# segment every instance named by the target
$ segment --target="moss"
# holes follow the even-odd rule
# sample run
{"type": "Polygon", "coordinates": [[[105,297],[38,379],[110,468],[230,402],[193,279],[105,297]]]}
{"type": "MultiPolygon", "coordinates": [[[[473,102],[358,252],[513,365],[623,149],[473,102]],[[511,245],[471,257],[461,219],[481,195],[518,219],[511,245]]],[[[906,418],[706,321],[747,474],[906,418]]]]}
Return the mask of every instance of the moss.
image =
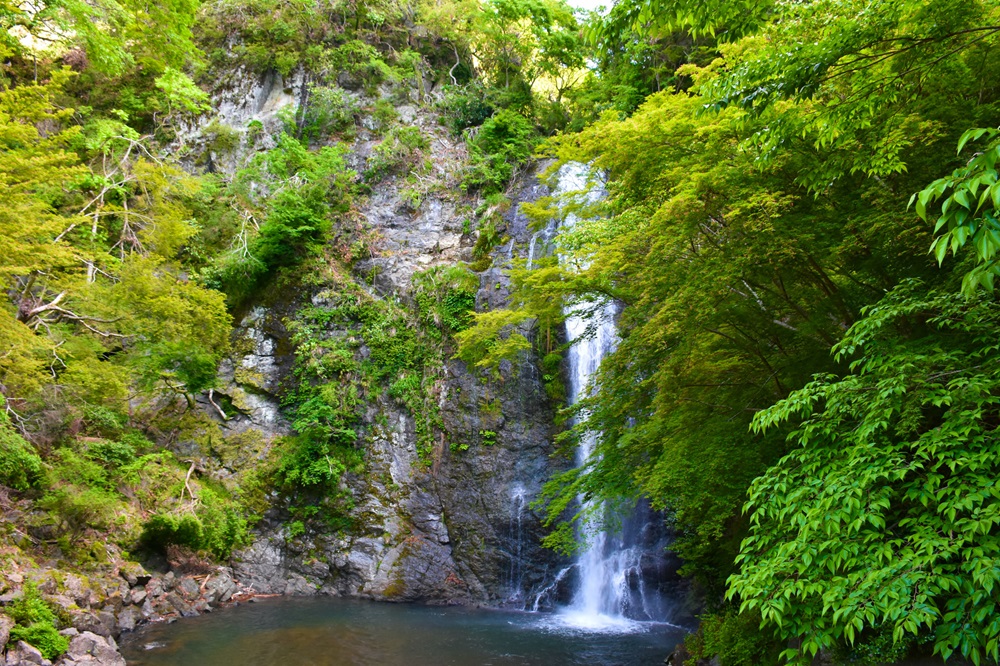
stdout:
{"type": "Polygon", "coordinates": [[[207,146],[209,151],[221,154],[229,154],[235,151],[239,147],[241,140],[241,132],[237,129],[229,125],[220,122],[216,119],[204,128],[202,135],[205,137],[207,146]]]}
{"type": "Polygon", "coordinates": [[[406,589],[405,581],[400,574],[395,579],[386,586],[382,593],[385,598],[390,599],[396,599],[402,596],[406,589]]]}
{"type": "Polygon", "coordinates": [[[266,381],[264,374],[254,369],[239,365],[234,372],[234,381],[241,386],[249,386],[258,389],[263,389],[265,385],[266,381]]]}
{"type": "Polygon", "coordinates": [[[22,590],[22,594],[7,606],[6,612],[16,623],[10,634],[10,640],[14,642],[22,640],[36,647],[46,659],[53,659],[66,651],[69,644],[68,638],[58,634],[60,623],[54,606],[43,599],[39,593],[37,586],[32,582],[27,582],[22,590]]]}

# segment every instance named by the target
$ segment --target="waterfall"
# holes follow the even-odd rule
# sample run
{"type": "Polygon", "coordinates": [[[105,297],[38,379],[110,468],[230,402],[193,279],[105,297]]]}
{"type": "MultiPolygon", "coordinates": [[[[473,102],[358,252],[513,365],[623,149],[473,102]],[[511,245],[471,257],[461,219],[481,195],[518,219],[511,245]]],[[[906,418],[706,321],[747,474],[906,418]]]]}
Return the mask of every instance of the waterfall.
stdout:
{"type": "MultiPolygon", "coordinates": [[[[665,569],[663,554],[667,542],[661,522],[641,503],[632,515],[619,517],[622,529],[612,535],[596,524],[581,526],[588,533],[587,546],[575,563],[578,581],[569,606],[560,611],[567,624],[586,629],[615,629],[633,625],[637,621],[666,621],[670,616],[670,604],[660,585],[665,569]]],[[[616,305],[612,302],[577,303],[567,309],[566,332],[570,346],[567,358],[569,373],[569,400],[572,405],[586,396],[603,358],[615,349],[618,339],[615,321],[616,305]]],[[[578,164],[567,164],[559,171],[557,195],[582,191],[586,203],[596,203],[604,194],[602,189],[588,186],[588,167],[578,164]]],[[[576,463],[582,465],[592,456],[598,433],[587,433],[580,438],[576,463]]],[[[598,518],[610,510],[604,503],[594,504],[592,500],[586,511],[598,518]]],[[[571,226],[577,222],[576,215],[568,214],[563,226],[571,226]]]]}
{"type": "Polygon", "coordinates": [[[511,512],[509,528],[511,545],[510,560],[510,566],[508,574],[508,603],[517,603],[523,599],[522,581],[523,577],[523,565],[524,533],[523,522],[527,505],[527,492],[524,486],[516,483],[511,490],[511,512]]]}

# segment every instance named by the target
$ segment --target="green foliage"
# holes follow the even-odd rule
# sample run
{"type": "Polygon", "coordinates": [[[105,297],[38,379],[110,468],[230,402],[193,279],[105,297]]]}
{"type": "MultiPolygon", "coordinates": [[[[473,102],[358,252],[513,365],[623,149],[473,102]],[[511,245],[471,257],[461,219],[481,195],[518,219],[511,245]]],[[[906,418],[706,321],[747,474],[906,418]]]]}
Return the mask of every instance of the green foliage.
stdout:
{"type": "Polygon", "coordinates": [[[4,610],[16,623],[10,633],[10,640],[14,642],[22,640],[37,648],[45,658],[51,660],[62,654],[68,649],[69,639],[58,634],[59,622],[58,617],[53,609],[41,596],[35,583],[29,581],[23,587],[21,596],[14,599],[4,610]]]}
{"type": "Polygon", "coordinates": [[[218,1],[209,3],[202,10],[202,20],[197,26],[199,41],[205,49],[209,60],[220,69],[231,69],[243,64],[258,73],[274,71],[287,78],[299,66],[318,76],[345,74],[371,89],[385,81],[397,81],[413,74],[413,51],[409,50],[412,31],[403,21],[403,10],[399,5],[385,0],[370,0],[364,3],[332,5],[308,2],[290,4],[271,0],[247,0],[239,3],[218,1]]]}
{"type": "Polygon", "coordinates": [[[928,642],[925,638],[918,640],[911,636],[904,636],[902,640],[895,640],[891,629],[883,626],[880,630],[863,632],[854,644],[842,645],[832,651],[832,658],[839,663],[863,666],[879,666],[903,662],[914,649],[916,645],[928,642]]]}
{"type": "Polygon", "coordinates": [[[731,607],[721,611],[701,616],[697,633],[687,637],[684,644],[691,658],[685,662],[685,666],[696,666],[704,660],[716,659],[719,666],[771,666],[781,663],[778,657],[781,650],[781,644],[760,627],[760,615],[752,612],[738,614],[731,607]]]}
{"type": "Polygon", "coordinates": [[[751,530],[741,549],[742,571],[730,579],[730,595],[740,595],[743,608],[760,611],[763,621],[785,636],[804,636],[800,654],[790,650],[788,657],[802,661],[840,641],[854,642],[864,631],[891,630],[894,643],[925,631],[933,634],[935,651],[946,659],[954,652],[972,660],[997,659],[995,569],[989,564],[1000,549],[996,526],[1000,523],[993,480],[998,472],[995,412],[1000,378],[990,360],[996,353],[997,308],[993,299],[957,300],[951,293],[927,291],[917,282],[906,282],[868,310],[835,348],[837,355],[852,357],[851,372],[843,377],[821,376],[754,418],[757,431],[791,420],[794,450],[754,483],[750,492],[751,530]],[[808,580],[795,575],[809,570],[808,580]]]}
{"type": "Polygon", "coordinates": [[[397,126],[389,130],[381,142],[373,148],[368,158],[365,176],[366,180],[376,182],[393,173],[399,173],[412,168],[419,164],[424,152],[429,146],[428,139],[418,127],[412,126],[397,126]]]}
{"type": "Polygon", "coordinates": [[[452,130],[455,135],[459,135],[466,129],[480,126],[495,113],[495,107],[489,101],[490,91],[479,82],[471,82],[463,86],[445,86],[444,95],[438,106],[442,121],[452,130]]]}
{"type": "Polygon", "coordinates": [[[12,428],[6,413],[0,412],[0,483],[14,489],[23,491],[38,485],[43,475],[42,461],[32,446],[27,442],[12,428]]]}
{"type": "Polygon", "coordinates": [[[304,523],[300,520],[296,520],[286,524],[286,534],[289,539],[293,539],[303,535],[306,533],[306,528],[304,523]]]}
{"type": "Polygon", "coordinates": [[[202,546],[204,538],[202,522],[194,515],[190,514],[177,515],[171,514],[155,514],[143,526],[140,540],[141,546],[164,554],[168,545],[182,545],[197,550],[202,546]]]}
{"type": "Polygon", "coordinates": [[[228,250],[219,255],[205,273],[206,282],[227,292],[231,304],[241,303],[279,270],[286,269],[319,252],[334,226],[349,209],[352,198],[352,181],[355,174],[345,166],[346,148],[339,144],[310,151],[305,144],[285,132],[277,138],[276,147],[253,158],[247,166],[237,172],[224,195],[239,215],[228,250]]]}
{"type": "Polygon", "coordinates": [[[929,214],[928,205],[941,201],[940,214],[935,222],[934,231],[936,237],[929,250],[941,265],[949,252],[956,256],[968,243],[973,247],[975,266],[965,274],[962,285],[963,294],[971,297],[980,286],[989,291],[993,290],[995,276],[1000,270],[997,254],[1000,249],[1000,220],[996,217],[1000,206],[1000,184],[997,180],[996,164],[1000,156],[1000,131],[991,129],[972,129],[965,132],[959,140],[958,154],[971,142],[988,136],[989,141],[983,150],[974,154],[966,165],[956,170],[948,177],[937,179],[910,199],[920,217],[927,222],[929,214]]]}
{"type": "Polygon", "coordinates": [[[234,549],[247,545],[250,541],[249,525],[237,504],[204,486],[200,491],[195,512],[169,513],[156,513],[143,524],[139,542],[142,547],[163,554],[170,545],[184,546],[194,551],[208,552],[219,560],[226,560],[234,549]]]}
{"type": "Polygon", "coordinates": [[[122,504],[122,499],[115,490],[113,480],[106,469],[99,463],[68,448],[56,451],[47,475],[46,492],[37,504],[47,512],[58,528],[67,535],[69,544],[79,540],[88,529],[108,530],[115,524],[122,504]]]}
{"type": "Polygon", "coordinates": [[[234,550],[248,545],[251,541],[250,526],[241,506],[228,497],[217,492],[208,487],[202,487],[198,497],[199,502],[196,512],[202,524],[202,536],[201,549],[208,551],[219,560],[226,560],[234,550]]]}
{"type": "Polygon", "coordinates": [[[170,67],[178,67],[198,58],[198,51],[191,40],[191,26],[194,21],[197,4],[186,0],[168,0],[152,5],[132,0],[110,0],[99,3],[64,1],[43,2],[30,7],[6,3],[0,10],[0,20],[4,28],[0,42],[0,52],[6,58],[13,56],[29,60],[44,57],[48,48],[60,51],[72,48],[81,48],[88,65],[104,75],[118,75],[152,57],[170,67]]]}
{"type": "Polygon", "coordinates": [[[127,422],[127,415],[102,405],[89,404],[84,406],[83,413],[85,427],[88,434],[112,438],[122,435],[127,422]]]}
{"type": "Polygon", "coordinates": [[[563,2],[550,0],[489,0],[481,5],[473,16],[475,40],[473,50],[490,83],[508,90],[519,88],[530,90],[533,84],[545,74],[558,75],[562,69],[582,67],[582,58],[577,47],[578,26],[569,5],[563,2]]]}
{"type": "Polygon", "coordinates": [[[479,226],[475,245],[472,252],[475,262],[472,266],[474,270],[482,271],[487,269],[492,261],[491,252],[501,243],[501,236],[497,228],[497,222],[494,216],[490,216],[481,222],[479,226]]]}
{"type": "MultiPolygon", "coordinates": [[[[906,169],[917,137],[944,130],[956,134],[964,128],[945,107],[992,106],[997,91],[991,77],[1000,65],[993,50],[998,36],[992,28],[996,10],[992,3],[975,0],[953,0],[924,4],[907,0],[873,3],[761,3],[745,14],[751,25],[764,17],[756,32],[721,48],[723,59],[695,77],[709,104],[740,107],[748,112],[748,124],[758,131],[747,132],[747,144],[765,161],[783,154],[781,146],[796,137],[811,144],[817,153],[804,166],[798,181],[813,190],[822,190],[833,180],[858,172],[880,177],[906,169]],[[925,122],[932,118],[942,119],[942,125],[925,122]]],[[[705,3],[708,11],[717,11],[719,3],[705,3]]]]}
{"type": "Polygon", "coordinates": [[[471,162],[463,181],[463,187],[473,190],[481,190],[487,194],[505,190],[517,171],[518,167],[524,164],[531,155],[537,140],[536,132],[531,122],[521,115],[509,109],[504,109],[483,122],[470,144],[471,162]]]}
{"type": "Polygon", "coordinates": [[[388,131],[399,118],[399,113],[390,101],[384,98],[380,98],[376,102],[372,110],[371,115],[376,125],[377,131],[383,135],[388,131]]]}
{"type": "Polygon", "coordinates": [[[162,75],[155,79],[155,86],[163,92],[167,103],[167,114],[171,115],[176,111],[196,115],[210,109],[209,98],[207,94],[199,88],[195,84],[186,74],[167,66],[162,75]]]}
{"type": "MultiPolygon", "coordinates": [[[[476,316],[475,325],[459,335],[459,357],[490,369],[537,344],[541,333],[560,322],[562,309],[576,303],[593,313],[596,303],[619,302],[619,343],[595,377],[596,394],[576,407],[585,416],[561,442],[569,448],[586,429],[599,433],[595,457],[579,470],[556,477],[545,491],[550,526],[567,518],[588,519],[574,510],[579,495],[626,502],[640,494],[671,514],[680,535],[673,548],[685,559],[685,569],[715,596],[722,593],[748,523],[739,510],[749,485],[789,450],[782,431],[750,432],[752,415],[807,383],[814,374],[842,371],[844,360],[830,358],[828,350],[858,318],[861,310],[906,277],[935,275],[924,256],[930,232],[905,211],[904,194],[918,189],[942,168],[940,156],[953,137],[928,129],[993,111],[956,99],[942,90],[932,92],[935,103],[915,107],[896,138],[911,145],[905,171],[841,168],[818,192],[802,175],[859,151],[840,144],[817,145],[810,134],[782,134],[770,154],[759,149],[773,117],[762,113],[758,118],[733,105],[706,110],[709,94],[654,93],[628,118],[613,110],[581,133],[552,140],[542,149],[560,160],[592,164],[591,177],[607,190],[607,200],[593,207],[572,194],[563,198],[559,214],[575,213],[581,220],[559,235],[558,259],[511,271],[512,308],[476,316]]],[[[784,100],[774,113],[815,115],[814,102],[784,100]]],[[[548,543],[567,545],[574,530],[559,527],[548,543]]],[[[687,67],[705,86],[718,71],[687,67]]],[[[729,63],[736,68],[741,53],[731,46],[729,63]]],[[[556,350],[558,343],[541,348],[542,356],[556,350]]],[[[532,213],[551,216],[541,204],[532,213]]]]}
{"type": "Polygon", "coordinates": [[[481,368],[496,368],[502,360],[514,360],[523,352],[531,349],[531,345],[523,333],[518,330],[519,325],[531,319],[531,313],[521,310],[496,310],[474,314],[474,326],[464,331],[458,333],[455,337],[460,345],[456,357],[481,368]]]}
{"type": "Polygon", "coordinates": [[[356,102],[341,89],[334,87],[324,87],[314,85],[310,87],[308,102],[301,121],[300,138],[307,143],[321,142],[333,135],[351,135],[355,126],[355,119],[359,112],[356,102]]]}
{"type": "Polygon", "coordinates": [[[11,641],[23,641],[37,648],[44,657],[51,660],[65,652],[69,645],[69,638],[59,634],[56,628],[44,623],[35,623],[28,626],[16,626],[11,629],[10,636],[11,641]]]}
{"type": "Polygon", "coordinates": [[[136,450],[134,445],[127,441],[114,441],[102,440],[90,443],[87,447],[87,456],[110,468],[119,468],[135,462],[136,458],[136,450]]]}
{"type": "Polygon", "coordinates": [[[444,267],[440,266],[413,275],[414,295],[424,323],[433,329],[440,330],[444,336],[452,335],[467,328],[475,311],[476,297],[479,286],[479,277],[463,266],[444,267]]]}
{"type": "Polygon", "coordinates": [[[555,352],[551,352],[544,355],[541,360],[542,376],[546,393],[551,400],[557,404],[563,404],[567,397],[565,384],[562,379],[562,367],[563,357],[561,353],[555,352]]]}
{"type": "Polygon", "coordinates": [[[231,154],[239,147],[241,139],[240,131],[230,126],[214,120],[204,128],[202,134],[206,138],[208,149],[214,152],[219,153],[224,155],[231,154]]]}

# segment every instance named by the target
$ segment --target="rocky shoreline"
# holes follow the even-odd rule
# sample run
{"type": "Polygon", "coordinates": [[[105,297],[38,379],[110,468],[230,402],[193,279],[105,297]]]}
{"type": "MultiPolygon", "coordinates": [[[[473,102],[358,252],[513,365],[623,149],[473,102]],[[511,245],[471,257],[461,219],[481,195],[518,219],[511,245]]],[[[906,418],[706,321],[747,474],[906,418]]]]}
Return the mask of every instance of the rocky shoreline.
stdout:
{"type": "Polygon", "coordinates": [[[126,662],[120,654],[117,641],[121,636],[149,623],[174,621],[179,617],[193,617],[221,607],[246,601],[259,595],[236,582],[229,567],[214,567],[210,573],[184,574],[149,572],[136,564],[104,575],[88,579],[83,576],[52,569],[24,574],[17,572],[3,573],[0,583],[0,666],[125,666],[126,662]],[[39,649],[23,641],[10,641],[11,630],[15,623],[3,610],[25,593],[26,585],[34,585],[43,600],[56,610],[64,627],[58,632],[69,639],[69,650],[53,661],[45,659],[39,649]]]}

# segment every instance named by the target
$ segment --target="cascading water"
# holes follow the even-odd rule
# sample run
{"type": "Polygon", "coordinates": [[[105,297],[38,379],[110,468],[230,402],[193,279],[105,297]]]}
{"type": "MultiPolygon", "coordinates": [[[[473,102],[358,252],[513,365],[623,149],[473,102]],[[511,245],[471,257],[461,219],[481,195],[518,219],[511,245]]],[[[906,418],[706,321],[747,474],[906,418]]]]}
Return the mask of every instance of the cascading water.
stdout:
{"type": "Polygon", "coordinates": [[[511,512],[509,528],[511,548],[510,556],[510,566],[508,574],[508,585],[509,595],[506,603],[513,604],[523,603],[523,596],[522,584],[523,570],[524,528],[523,523],[527,506],[527,492],[523,485],[517,483],[511,490],[511,512]]]}
{"type": "MultiPolygon", "coordinates": [[[[661,524],[643,504],[632,515],[620,517],[621,531],[611,534],[595,524],[582,527],[588,532],[587,547],[575,564],[577,584],[570,604],[559,613],[567,624],[586,629],[613,630],[625,628],[639,621],[666,622],[671,616],[671,604],[658,583],[667,568],[663,555],[667,540],[661,524]]],[[[567,310],[566,331],[570,344],[567,360],[569,371],[569,399],[572,405],[586,396],[603,358],[614,350],[618,339],[615,321],[616,305],[611,302],[578,303],[567,310]]],[[[589,169],[582,164],[567,164],[559,171],[557,196],[580,191],[587,204],[597,203],[604,194],[603,190],[588,184],[589,169]]],[[[581,439],[577,453],[577,464],[582,465],[592,456],[598,433],[587,433],[581,439]]],[[[602,503],[586,506],[587,512],[597,518],[611,509],[602,503]]],[[[577,222],[576,215],[568,214],[563,224],[570,227],[577,222]]]]}

